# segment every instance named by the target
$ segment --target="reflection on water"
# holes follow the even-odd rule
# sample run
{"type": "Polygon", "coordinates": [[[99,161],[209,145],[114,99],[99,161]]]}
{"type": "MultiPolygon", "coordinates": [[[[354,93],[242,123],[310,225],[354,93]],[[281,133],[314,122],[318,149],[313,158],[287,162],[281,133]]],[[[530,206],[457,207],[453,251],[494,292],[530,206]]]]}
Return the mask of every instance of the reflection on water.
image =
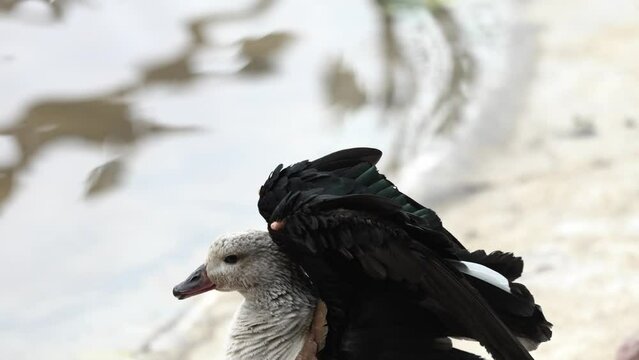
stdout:
{"type": "MultiPolygon", "coordinates": [[[[109,143],[132,145],[142,138],[162,133],[191,130],[185,127],[180,128],[160,125],[134,117],[127,97],[152,86],[163,85],[175,86],[189,84],[203,75],[196,70],[194,57],[205,48],[212,48],[216,46],[205,38],[205,29],[223,21],[246,19],[259,14],[273,4],[273,0],[262,0],[245,10],[235,13],[198,18],[187,23],[190,39],[187,49],[171,59],[143,67],[140,72],[139,81],[106,91],[94,97],[64,100],[50,100],[37,102],[27,108],[26,113],[7,129],[0,129],[0,135],[11,136],[17,143],[20,153],[15,165],[0,169],[0,208],[16,188],[15,177],[19,171],[27,166],[32,158],[48,144],[57,141],[72,141],[79,140],[103,146],[109,143]]],[[[274,70],[273,59],[292,38],[288,33],[272,33],[261,37],[241,39],[239,43],[240,53],[245,63],[237,73],[250,75],[262,75],[274,70]]],[[[92,195],[117,185],[122,171],[121,159],[101,165],[91,172],[88,181],[87,195],[92,195]]],[[[68,1],[57,1],[49,3],[58,15],[68,1]]],[[[18,3],[14,1],[2,6],[3,10],[11,10],[18,3]]]]}
{"type": "Polygon", "coordinates": [[[10,194],[13,188],[13,170],[9,168],[0,169],[0,203],[6,200],[10,194]]]}
{"type": "MultiPolygon", "coordinates": [[[[274,0],[263,0],[255,2],[252,6],[236,12],[197,17],[186,24],[188,31],[189,41],[184,51],[165,61],[145,67],[142,72],[142,80],[140,85],[171,84],[186,84],[205,74],[199,73],[195,64],[198,53],[206,49],[213,50],[218,47],[225,47],[208,39],[206,35],[216,25],[234,21],[243,21],[259,15],[273,5],[274,0]]],[[[291,34],[278,32],[255,38],[247,38],[239,41],[239,48],[245,64],[240,71],[251,74],[266,73],[273,70],[273,59],[291,39],[291,34]]]]}
{"type": "Polygon", "coordinates": [[[324,79],[327,96],[329,104],[338,108],[343,111],[360,109],[366,102],[366,94],[357,81],[354,71],[345,64],[341,58],[329,65],[324,79]]]}
{"type": "Polygon", "coordinates": [[[86,195],[87,197],[96,195],[115,187],[120,184],[123,171],[123,162],[119,159],[108,161],[108,162],[98,167],[91,172],[87,180],[88,187],[87,185],[86,195]]]}
{"type": "Polygon", "coordinates": [[[417,11],[405,1],[379,0],[384,12],[385,40],[388,57],[386,75],[386,117],[397,125],[390,168],[397,171],[405,186],[417,188],[418,196],[434,204],[463,191],[464,175],[473,164],[473,155],[479,147],[504,140],[511,126],[516,94],[524,85],[522,74],[528,72],[527,51],[528,43],[517,20],[517,4],[508,0],[429,1],[428,11],[417,11]],[[427,175],[437,172],[437,178],[427,175]]]}
{"type": "Polygon", "coordinates": [[[445,131],[452,132],[463,118],[461,112],[464,106],[465,102],[469,100],[464,93],[464,88],[468,88],[475,81],[474,74],[476,65],[472,55],[464,42],[463,35],[459,26],[450,10],[442,6],[438,6],[433,9],[433,14],[439,25],[442,29],[446,42],[451,45],[451,57],[452,65],[451,76],[447,87],[438,97],[433,109],[434,115],[442,120],[434,127],[436,133],[440,133],[445,131]]]}
{"type": "Polygon", "coordinates": [[[244,73],[255,75],[268,73],[274,70],[274,64],[273,57],[291,40],[291,36],[286,33],[272,33],[262,37],[242,40],[241,45],[241,54],[246,60],[246,65],[240,70],[244,73]]]}
{"type": "MultiPolygon", "coordinates": [[[[0,204],[8,199],[12,191],[17,188],[14,178],[20,171],[28,166],[33,158],[46,148],[46,146],[59,141],[80,141],[99,146],[111,144],[124,145],[132,145],[145,137],[154,136],[161,133],[173,132],[187,129],[160,125],[134,118],[127,102],[107,99],[97,97],[84,100],[48,101],[37,103],[28,108],[25,115],[8,128],[0,130],[1,135],[8,136],[14,140],[19,150],[19,154],[14,165],[2,169],[2,180],[0,180],[0,204]]],[[[103,179],[97,182],[103,185],[97,185],[95,175],[94,171],[91,181],[92,185],[87,193],[91,194],[106,188],[103,179]]]]}
{"type": "MultiPolygon", "coordinates": [[[[160,325],[190,306],[172,303],[170,285],[198,260],[212,235],[245,226],[257,227],[254,196],[261,179],[275,163],[319,155],[343,146],[374,145],[386,151],[385,168],[411,179],[411,169],[433,169],[422,156],[436,156],[439,162],[454,162],[441,146],[466,139],[462,134],[480,117],[485,94],[504,81],[509,28],[510,0],[419,1],[371,0],[352,1],[266,0],[229,2],[169,1],[113,2],[90,0],[91,7],[66,8],[76,1],[54,1],[50,6],[58,21],[44,27],[26,23],[23,8],[18,22],[12,17],[20,2],[0,0],[0,28],[32,35],[43,43],[30,49],[23,41],[10,41],[1,56],[13,60],[0,63],[0,72],[13,87],[0,100],[7,113],[0,118],[0,141],[15,145],[15,157],[0,161],[0,238],[21,240],[0,242],[0,279],[16,290],[15,298],[0,299],[0,358],[26,359],[46,353],[51,358],[94,357],[93,349],[134,349],[160,325]],[[43,53],[36,49],[47,49],[63,66],[38,73],[47,63],[29,60],[43,53]],[[24,275],[31,282],[20,282],[7,274],[26,265],[45,264],[24,275]],[[25,347],[32,333],[46,339],[37,350],[25,347]],[[78,192],[96,201],[74,202],[78,192]],[[120,53],[130,55],[132,60],[117,62],[120,53]],[[336,111],[343,121],[327,121],[336,111]],[[64,47],[65,42],[76,41],[78,46],[64,47]],[[35,301],[47,295],[47,303],[35,301]],[[39,271],[50,275],[42,280],[39,271]]],[[[155,342],[151,339],[141,352],[153,355],[155,342]]],[[[182,358],[184,347],[179,348],[173,358],[182,358]]]]}
{"type": "MultiPolygon", "coordinates": [[[[424,2],[429,6],[392,0],[374,0],[373,4],[379,13],[381,31],[380,35],[382,84],[376,89],[361,83],[356,64],[352,64],[340,57],[327,63],[323,82],[328,105],[343,111],[357,110],[367,104],[384,109],[383,120],[397,123],[392,128],[396,133],[394,150],[387,160],[389,169],[396,170],[414,158],[439,135],[445,132],[450,136],[468,115],[463,112],[475,98],[470,92],[484,88],[475,76],[479,61],[473,51],[485,44],[472,44],[469,31],[452,9],[437,1],[424,2]],[[397,22],[408,22],[411,29],[397,22]]],[[[275,69],[275,58],[294,37],[288,32],[272,32],[263,36],[242,38],[232,45],[211,41],[207,35],[213,33],[215,26],[256,18],[274,6],[275,0],[261,0],[239,10],[199,16],[187,22],[186,27],[189,38],[186,46],[176,54],[142,67],[137,81],[116,87],[94,97],[60,101],[52,100],[34,103],[12,128],[1,130],[0,134],[14,136],[22,154],[16,166],[0,168],[0,205],[7,200],[15,186],[14,176],[45,143],[60,139],[80,139],[97,143],[114,142],[132,143],[138,137],[170,129],[132,118],[128,97],[154,86],[183,86],[203,77],[239,74],[254,75],[267,74],[275,69]],[[239,64],[233,72],[214,73],[199,70],[197,57],[202,53],[237,47],[238,56],[234,61],[239,64]]],[[[55,13],[61,15],[63,9],[70,1],[49,2],[55,13]]],[[[19,1],[4,1],[0,9],[10,12],[19,1]]],[[[482,5],[482,1],[475,1],[473,6],[482,5]]]]}
{"type": "Polygon", "coordinates": [[[0,0],[0,12],[5,12],[9,13],[15,10],[15,8],[24,3],[28,1],[38,1],[45,4],[50,8],[52,15],[54,19],[59,20],[63,17],[67,6],[74,2],[78,2],[78,0],[57,0],[53,1],[49,0],[0,0]]]}
{"type": "MultiPolygon", "coordinates": [[[[194,40],[188,50],[169,60],[145,68],[142,74],[143,81],[139,85],[157,85],[161,84],[182,85],[189,83],[200,77],[211,74],[199,72],[195,59],[198,54],[198,50],[205,48],[205,43],[200,43],[200,35],[192,39],[194,40]]],[[[292,38],[288,33],[272,33],[258,38],[248,38],[240,40],[239,44],[241,59],[245,63],[238,72],[250,75],[266,74],[274,70],[274,58],[292,38]]],[[[207,49],[215,48],[215,45],[208,45],[207,49]]],[[[125,89],[126,93],[132,89],[125,89]]]]}

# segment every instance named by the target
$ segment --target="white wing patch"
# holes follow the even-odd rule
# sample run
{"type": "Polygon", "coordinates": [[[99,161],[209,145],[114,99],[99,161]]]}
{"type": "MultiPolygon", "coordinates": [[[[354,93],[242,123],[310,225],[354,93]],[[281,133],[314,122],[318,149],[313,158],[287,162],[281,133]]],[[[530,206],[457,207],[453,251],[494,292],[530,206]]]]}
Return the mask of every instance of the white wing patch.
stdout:
{"type": "Polygon", "coordinates": [[[502,275],[495,271],[487,267],[480,264],[465,261],[449,260],[450,263],[454,265],[457,270],[465,274],[488,283],[506,292],[511,293],[508,279],[507,279],[502,275]]]}

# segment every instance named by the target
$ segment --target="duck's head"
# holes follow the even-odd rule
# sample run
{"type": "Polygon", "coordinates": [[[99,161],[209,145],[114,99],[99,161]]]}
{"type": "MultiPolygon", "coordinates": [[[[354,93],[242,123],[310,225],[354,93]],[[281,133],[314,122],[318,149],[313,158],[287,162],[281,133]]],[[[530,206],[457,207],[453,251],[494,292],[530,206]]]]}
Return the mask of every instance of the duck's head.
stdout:
{"type": "Polygon", "coordinates": [[[215,289],[221,291],[236,291],[245,292],[257,287],[266,285],[276,277],[283,275],[290,270],[290,261],[279,251],[267,232],[254,230],[245,232],[228,234],[219,237],[210,246],[206,262],[195,270],[187,279],[173,288],[173,295],[179,299],[183,299],[215,289]]]}

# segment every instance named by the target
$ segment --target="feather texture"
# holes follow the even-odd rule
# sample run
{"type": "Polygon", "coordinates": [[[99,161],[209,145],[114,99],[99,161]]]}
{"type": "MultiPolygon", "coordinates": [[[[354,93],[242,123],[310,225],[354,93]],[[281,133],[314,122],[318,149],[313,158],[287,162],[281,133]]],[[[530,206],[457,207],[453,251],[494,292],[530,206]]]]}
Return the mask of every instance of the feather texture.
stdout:
{"type": "Polygon", "coordinates": [[[496,359],[533,359],[516,338],[521,337],[537,343],[550,339],[550,325],[524,285],[511,282],[521,275],[523,261],[509,253],[495,252],[488,254],[482,251],[469,252],[458,240],[443,227],[440,219],[433,210],[426,208],[402,193],[375,168],[382,153],[375,149],[357,148],[344,150],[313,161],[303,161],[286,168],[278,166],[260,189],[259,211],[269,224],[275,220],[285,225],[279,231],[269,230],[274,241],[305,270],[328,309],[327,317],[329,329],[326,348],[322,355],[323,359],[355,359],[373,349],[380,353],[389,348],[406,348],[418,359],[424,358],[429,348],[418,346],[409,339],[416,338],[426,341],[448,336],[459,336],[479,340],[496,359]],[[390,313],[392,318],[379,319],[362,310],[369,303],[374,303],[390,313]],[[396,339],[388,328],[413,334],[403,340],[396,339]],[[415,319],[428,319],[429,327],[415,319]]]}
{"type": "MultiPolygon", "coordinates": [[[[375,196],[361,195],[336,197],[312,195],[308,197],[298,191],[286,198],[287,204],[279,204],[274,216],[287,222],[282,231],[271,231],[271,235],[278,245],[292,253],[305,253],[318,259],[331,259],[338,264],[342,259],[336,255],[345,244],[340,241],[330,241],[340,234],[339,229],[348,228],[353,236],[353,242],[347,250],[354,255],[354,261],[342,263],[353,276],[378,282],[376,286],[382,288],[389,283],[399,286],[407,297],[431,299],[442,307],[471,337],[481,342],[496,359],[533,359],[487,304],[474,287],[467,282],[461,273],[440,256],[448,249],[435,246],[436,251],[424,244],[428,243],[437,244],[441,235],[433,230],[420,228],[396,206],[386,199],[375,196]],[[313,230],[308,226],[310,218],[325,219],[316,223],[325,225],[313,230]]],[[[339,352],[334,347],[345,333],[346,319],[350,310],[344,299],[352,298],[352,290],[326,292],[327,282],[334,283],[343,281],[316,275],[312,264],[300,262],[318,288],[320,297],[327,303],[329,316],[336,307],[341,315],[333,319],[329,318],[329,339],[327,352],[339,352]],[[342,297],[335,303],[329,297],[342,297]]]]}

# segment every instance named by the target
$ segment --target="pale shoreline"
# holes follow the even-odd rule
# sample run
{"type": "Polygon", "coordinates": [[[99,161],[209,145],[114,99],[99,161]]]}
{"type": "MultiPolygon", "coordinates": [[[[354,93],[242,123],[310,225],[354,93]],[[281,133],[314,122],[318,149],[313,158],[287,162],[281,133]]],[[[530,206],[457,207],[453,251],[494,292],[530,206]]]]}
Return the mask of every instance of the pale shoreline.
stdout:
{"type": "Polygon", "coordinates": [[[530,22],[538,26],[538,57],[536,75],[520,117],[516,134],[508,146],[492,156],[472,178],[487,185],[482,191],[456,202],[439,212],[448,228],[462,238],[468,247],[511,250],[524,257],[526,264],[524,280],[555,326],[553,340],[533,353],[538,359],[613,359],[621,341],[639,332],[639,178],[639,69],[636,62],[639,54],[639,6],[631,1],[621,1],[612,6],[604,1],[594,0],[586,2],[572,0],[559,3],[551,1],[528,2],[526,15],[530,22]]]}

